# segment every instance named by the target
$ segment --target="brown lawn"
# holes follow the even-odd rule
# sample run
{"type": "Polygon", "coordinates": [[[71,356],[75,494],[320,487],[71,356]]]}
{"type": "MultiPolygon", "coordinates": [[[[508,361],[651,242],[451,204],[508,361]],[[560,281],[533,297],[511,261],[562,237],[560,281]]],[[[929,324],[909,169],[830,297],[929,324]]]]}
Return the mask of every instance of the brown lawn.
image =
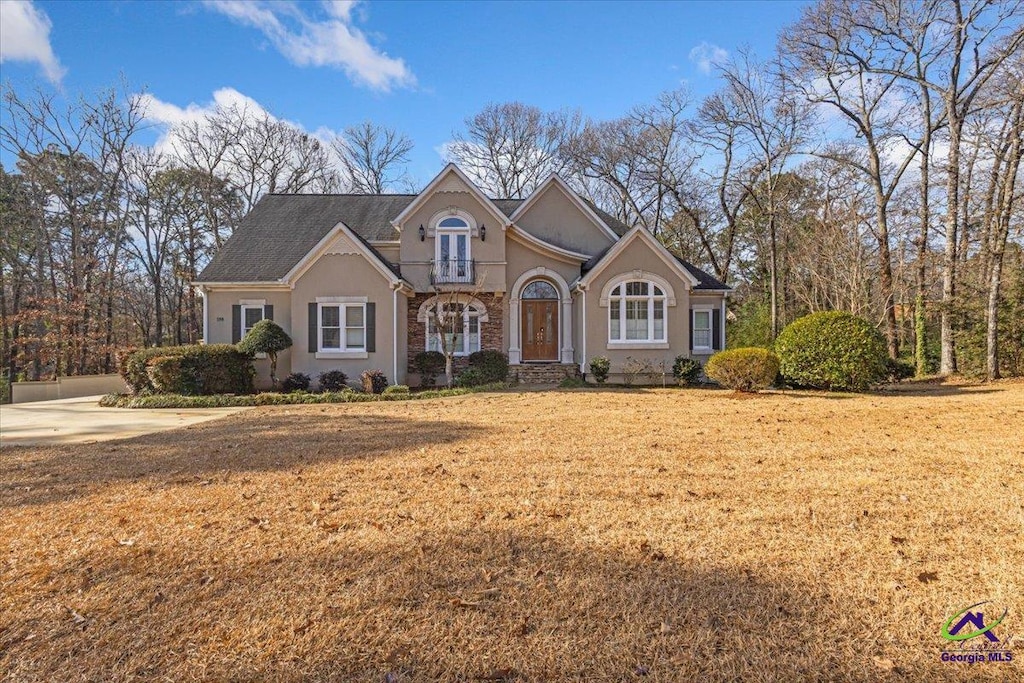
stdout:
{"type": "Polygon", "coordinates": [[[1024,665],[1024,383],[984,386],[918,385],[879,395],[770,394],[746,400],[711,390],[594,390],[502,393],[417,402],[259,409],[190,428],[126,441],[79,446],[3,450],[0,476],[0,676],[18,681],[131,680],[429,681],[434,680],[1020,680],[1024,665]],[[1010,609],[997,634],[1017,655],[1012,663],[942,663],[940,625],[955,611],[986,599],[985,616],[1010,609]]]}

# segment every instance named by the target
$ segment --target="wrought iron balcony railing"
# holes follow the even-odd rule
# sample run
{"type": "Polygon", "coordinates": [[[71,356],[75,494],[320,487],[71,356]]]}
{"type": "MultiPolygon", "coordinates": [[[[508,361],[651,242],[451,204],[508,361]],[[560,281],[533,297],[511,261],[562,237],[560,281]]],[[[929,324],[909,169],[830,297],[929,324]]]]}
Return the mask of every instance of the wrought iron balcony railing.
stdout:
{"type": "Polygon", "coordinates": [[[430,277],[430,282],[435,285],[448,284],[475,284],[475,262],[469,259],[463,260],[450,259],[446,260],[431,260],[430,277]]]}

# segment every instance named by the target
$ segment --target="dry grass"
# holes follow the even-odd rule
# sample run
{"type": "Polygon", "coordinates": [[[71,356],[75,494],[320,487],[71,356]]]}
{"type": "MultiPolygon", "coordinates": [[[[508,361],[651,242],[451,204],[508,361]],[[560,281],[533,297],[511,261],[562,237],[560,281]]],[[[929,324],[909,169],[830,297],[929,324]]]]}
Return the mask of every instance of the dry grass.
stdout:
{"type": "Polygon", "coordinates": [[[979,387],[917,385],[889,395],[774,394],[739,401],[724,391],[596,390],[487,394],[424,402],[264,408],[203,425],[112,444],[4,450],[0,467],[0,675],[13,680],[611,680],[942,680],[1005,680],[1021,676],[1024,646],[1011,664],[942,664],[939,627],[950,611],[987,598],[1011,609],[1000,635],[1024,634],[1024,383],[979,387]]]}

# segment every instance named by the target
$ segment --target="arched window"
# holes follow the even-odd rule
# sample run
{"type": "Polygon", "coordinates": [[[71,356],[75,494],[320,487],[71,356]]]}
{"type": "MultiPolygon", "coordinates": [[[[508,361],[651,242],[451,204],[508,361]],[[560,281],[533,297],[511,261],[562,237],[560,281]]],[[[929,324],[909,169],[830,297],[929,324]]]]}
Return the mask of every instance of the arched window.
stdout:
{"type": "Polygon", "coordinates": [[[666,342],[666,296],[661,287],[652,282],[643,280],[631,280],[619,284],[613,288],[609,296],[609,342],[666,342]]]}
{"type": "Polygon", "coordinates": [[[525,287],[521,295],[521,299],[552,299],[556,300],[559,298],[556,290],[553,285],[545,281],[539,280],[532,282],[525,287]]]}

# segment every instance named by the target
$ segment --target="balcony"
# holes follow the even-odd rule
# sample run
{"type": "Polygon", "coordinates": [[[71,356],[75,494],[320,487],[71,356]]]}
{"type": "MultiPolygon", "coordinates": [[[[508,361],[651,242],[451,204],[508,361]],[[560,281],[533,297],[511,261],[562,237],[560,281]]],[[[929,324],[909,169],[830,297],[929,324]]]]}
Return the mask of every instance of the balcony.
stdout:
{"type": "Polygon", "coordinates": [[[430,283],[434,285],[475,284],[475,260],[461,260],[449,259],[447,260],[432,260],[430,266],[430,283]]]}

